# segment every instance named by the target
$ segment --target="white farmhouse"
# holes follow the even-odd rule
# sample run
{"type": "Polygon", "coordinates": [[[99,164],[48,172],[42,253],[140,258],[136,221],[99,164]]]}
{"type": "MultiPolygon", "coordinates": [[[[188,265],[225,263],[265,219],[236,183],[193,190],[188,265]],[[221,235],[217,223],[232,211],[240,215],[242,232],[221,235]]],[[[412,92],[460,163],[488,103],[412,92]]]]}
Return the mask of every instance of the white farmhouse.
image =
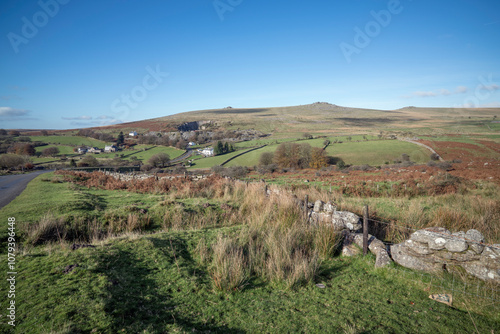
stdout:
{"type": "Polygon", "coordinates": [[[114,145],[106,145],[104,149],[104,153],[105,152],[107,153],[116,152],[118,148],[114,145]]]}
{"type": "Polygon", "coordinates": [[[139,134],[135,131],[133,131],[129,133],[129,135],[130,137],[134,137],[138,135],[139,134]]]}
{"type": "Polygon", "coordinates": [[[207,157],[212,156],[214,156],[214,149],[212,147],[208,147],[201,150],[200,149],[200,153],[205,156],[207,157]]]}

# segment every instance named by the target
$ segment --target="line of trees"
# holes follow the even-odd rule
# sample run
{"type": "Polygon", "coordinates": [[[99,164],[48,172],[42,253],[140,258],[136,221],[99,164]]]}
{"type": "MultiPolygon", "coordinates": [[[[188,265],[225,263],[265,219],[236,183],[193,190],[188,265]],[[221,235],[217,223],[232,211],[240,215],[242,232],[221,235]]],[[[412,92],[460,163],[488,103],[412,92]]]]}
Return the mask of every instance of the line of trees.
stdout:
{"type": "Polygon", "coordinates": [[[235,149],[232,144],[227,143],[229,142],[222,143],[222,141],[218,141],[214,148],[214,155],[220,155],[228,153],[235,151],[235,149]]]}
{"type": "Polygon", "coordinates": [[[315,147],[314,148],[305,143],[301,144],[285,142],[279,145],[274,153],[266,152],[261,155],[259,163],[262,166],[266,166],[275,165],[282,168],[292,168],[296,169],[311,168],[319,169],[328,165],[328,158],[325,151],[321,148],[315,147]]]}

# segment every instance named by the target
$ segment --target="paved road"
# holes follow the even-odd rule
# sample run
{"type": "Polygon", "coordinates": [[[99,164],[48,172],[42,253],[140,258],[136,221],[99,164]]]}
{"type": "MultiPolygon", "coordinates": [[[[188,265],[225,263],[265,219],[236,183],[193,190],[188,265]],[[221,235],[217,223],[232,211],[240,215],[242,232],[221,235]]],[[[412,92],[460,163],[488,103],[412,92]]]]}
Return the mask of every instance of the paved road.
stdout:
{"type": "Polygon", "coordinates": [[[193,150],[191,149],[187,149],[187,151],[180,156],[171,160],[170,159],[170,163],[175,163],[183,160],[191,156],[193,152],[193,150]]]}
{"type": "Polygon", "coordinates": [[[21,194],[26,187],[28,183],[36,177],[44,173],[50,172],[53,170],[47,170],[45,171],[38,171],[27,174],[11,175],[0,176],[0,209],[8,204],[19,195],[21,194]]]}

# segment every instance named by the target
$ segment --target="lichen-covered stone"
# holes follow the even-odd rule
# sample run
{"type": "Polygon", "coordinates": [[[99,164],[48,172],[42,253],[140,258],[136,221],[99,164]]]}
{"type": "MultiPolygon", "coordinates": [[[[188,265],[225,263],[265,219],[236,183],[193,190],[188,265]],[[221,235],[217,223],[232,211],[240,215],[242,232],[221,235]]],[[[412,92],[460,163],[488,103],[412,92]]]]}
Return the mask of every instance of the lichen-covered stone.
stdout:
{"type": "Polygon", "coordinates": [[[435,227],[433,228],[429,228],[421,230],[419,230],[411,234],[410,239],[416,241],[423,243],[428,243],[438,238],[444,238],[448,235],[452,235],[450,231],[444,228],[435,227]]]}
{"type": "Polygon", "coordinates": [[[437,238],[429,240],[428,245],[429,249],[434,250],[440,250],[445,248],[446,240],[445,238],[441,237],[437,237],[437,238]]]}
{"type": "Polygon", "coordinates": [[[317,213],[321,212],[322,211],[323,211],[324,202],[320,201],[322,200],[317,200],[314,205],[314,207],[313,211],[317,213]]]}
{"type": "Polygon", "coordinates": [[[341,230],[346,228],[352,231],[358,231],[362,229],[362,225],[358,216],[353,213],[345,211],[336,211],[332,213],[332,223],[333,227],[337,230],[341,230]]]}
{"type": "Polygon", "coordinates": [[[484,243],[484,237],[482,233],[477,230],[473,229],[469,229],[465,235],[465,239],[466,238],[470,248],[475,252],[480,255],[484,249],[484,245],[481,244],[484,243]]]}
{"type": "Polygon", "coordinates": [[[429,272],[437,272],[442,270],[442,264],[433,260],[430,258],[413,253],[410,248],[403,243],[399,244],[390,246],[390,253],[394,261],[400,265],[407,268],[429,272]]]}
{"type": "Polygon", "coordinates": [[[445,247],[448,251],[453,252],[463,252],[468,249],[468,245],[466,241],[462,239],[456,238],[449,238],[446,242],[445,247]]]}
{"type": "Polygon", "coordinates": [[[328,201],[324,206],[323,210],[327,213],[334,213],[332,212],[336,211],[336,207],[332,202],[328,201]]]}
{"type": "Polygon", "coordinates": [[[406,246],[412,249],[411,250],[420,255],[424,255],[433,254],[434,252],[433,250],[429,248],[426,244],[416,241],[410,239],[405,241],[405,246],[406,246]]]}

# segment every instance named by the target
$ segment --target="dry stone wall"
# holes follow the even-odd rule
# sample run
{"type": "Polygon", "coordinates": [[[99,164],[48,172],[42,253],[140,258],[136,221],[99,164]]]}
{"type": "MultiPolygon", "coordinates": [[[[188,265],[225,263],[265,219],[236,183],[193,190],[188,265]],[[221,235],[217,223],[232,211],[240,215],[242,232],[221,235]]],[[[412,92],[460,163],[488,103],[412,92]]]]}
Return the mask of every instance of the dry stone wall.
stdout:
{"type": "Polygon", "coordinates": [[[492,281],[500,284],[500,244],[492,245],[484,245],[484,236],[478,231],[474,229],[453,233],[446,229],[442,228],[427,228],[413,233],[408,240],[396,245],[391,246],[390,252],[394,261],[399,264],[408,268],[430,272],[437,272],[445,270],[453,270],[453,267],[461,267],[468,273],[480,279],[487,281],[492,281]]]}
{"type": "MultiPolygon", "coordinates": [[[[404,267],[429,272],[436,272],[461,268],[470,274],[482,280],[494,282],[500,284],[500,244],[492,245],[487,245],[481,232],[474,229],[452,233],[444,228],[435,227],[415,231],[407,241],[389,247],[372,235],[368,235],[368,249],[376,255],[376,267],[385,267],[393,261],[404,267]]],[[[308,202],[308,218],[311,225],[325,224],[338,231],[342,231],[344,238],[342,254],[346,256],[352,256],[358,254],[363,244],[361,219],[353,213],[345,211],[337,211],[336,205],[330,202],[317,201],[313,204],[308,202]]]]}

